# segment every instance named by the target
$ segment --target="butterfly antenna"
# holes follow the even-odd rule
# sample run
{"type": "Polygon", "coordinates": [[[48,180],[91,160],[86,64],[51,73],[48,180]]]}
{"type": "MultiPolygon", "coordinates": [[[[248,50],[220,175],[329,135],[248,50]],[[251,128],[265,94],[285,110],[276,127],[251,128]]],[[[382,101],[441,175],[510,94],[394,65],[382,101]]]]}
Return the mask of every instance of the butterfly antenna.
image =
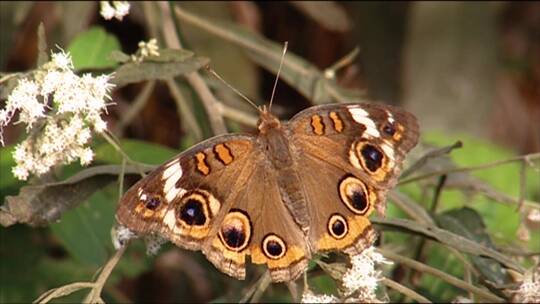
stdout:
{"type": "Polygon", "coordinates": [[[271,96],[269,106],[269,110],[270,110],[272,105],[276,89],[279,77],[286,52],[287,51],[288,43],[289,42],[285,41],[284,45],[281,59],[277,74],[275,80],[271,96]]]}
{"type": "Polygon", "coordinates": [[[221,81],[228,87],[244,99],[251,105],[255,108],[260,112],[261,110],[257,105],[246,96],[238,90],[231,85],[229,84],[220,76],[212,69],[208,66],[206,66],[206,68],[210,73],[221,81]]]}

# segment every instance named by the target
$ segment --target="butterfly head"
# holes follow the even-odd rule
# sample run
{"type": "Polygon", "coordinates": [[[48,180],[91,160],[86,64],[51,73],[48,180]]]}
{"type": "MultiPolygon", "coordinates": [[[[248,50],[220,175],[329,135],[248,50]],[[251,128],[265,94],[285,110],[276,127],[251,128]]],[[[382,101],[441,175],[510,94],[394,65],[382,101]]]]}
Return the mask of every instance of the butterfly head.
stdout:
{"type": "Polygon", "coordinates": [[[259,120],[257,124],[259,132],[263,134],[267,133],[270,129],[278,129],[282,126],[278,118],[272,114],[266,106],[262,106],[262,108],[260,111],[260,116],[259,120]]]}

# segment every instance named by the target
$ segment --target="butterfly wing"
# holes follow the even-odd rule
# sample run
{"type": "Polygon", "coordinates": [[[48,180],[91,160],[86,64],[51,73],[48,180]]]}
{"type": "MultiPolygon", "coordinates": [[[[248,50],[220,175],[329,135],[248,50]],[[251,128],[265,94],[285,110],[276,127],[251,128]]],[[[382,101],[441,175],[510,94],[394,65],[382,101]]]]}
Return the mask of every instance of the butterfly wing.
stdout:
{"type": "Polygon", "coordinates": [[[253,136],[233,135],[222,135],[201,143],[173,158],[131,187],[121,199],[117,213],[118,222],[140,235],[155,234],[169,240],[181,247],[193,250],[201,250],[214,265],[226,274],[241,279],[245,277],[246,256],[251,255],[251,259],[254,263],[267,265],[274,281],[287,281],[297,277],[306,266],[309,253],[304,236],[282,204],[275,176],[268,167],[263,154],[256,146],[256,140],[253,136]]]}
{"type": "Polygon", "coordinates": [[[205,141],[185,151],[164,164],[139,181],[128,190],[120,200],[116,216],[118,222],[139,235],[156,234],[170,240],[177,245],[189,249],[196,250],[201,248],[202,242],[210,232],[210,227],[216,223],[221,211],[227,207],[229,190],[233,188],[238,177],[251,163],[246,161],[253,153],[254,142],[253,137],[240,135],[223,135],[205,141]]]}
{"type": "Polygon", "coordinates": [[[388,106],[368,104],[352,104],[348,105],[326,105],[313,107],[301,112],[291,119],[288,126],[291,136],[291,144],[297,151],[295,161],[298,167],[298,172],[307,197],[310,222],[309,236],[312,247],[318,251],[341,250],[353,254],[361,251],[372,243],[375,236],[368,217],[374,209],[384,213],[387,190],[395,185],[403,159],[406,153],[415,146],[418,139],[418,126],[415,117],[402,110],[388,106]]]}
{"type": "Polygon", "coordinates": [[[234,205],[227,215],[218,232],[209,242],[209,246],[202,250],[211,261],[224,272],[234,276],[235,273],[244,273],[245,256],[250,255],[252,263],[259,264],[264,264],[268,267],[272,280],[276,282],[294,280],[305,270],[310,254],[303,232],[296,224],[282,201],[274,170],[269,170],[262,152],[257,157],[256,165],[247,177],[240,182],[244,185],[233,197],[234,205]],[[242,235],[240,245],[235,245],[240,230],[235,227],[249,226],[249,235],[242,235]]]}

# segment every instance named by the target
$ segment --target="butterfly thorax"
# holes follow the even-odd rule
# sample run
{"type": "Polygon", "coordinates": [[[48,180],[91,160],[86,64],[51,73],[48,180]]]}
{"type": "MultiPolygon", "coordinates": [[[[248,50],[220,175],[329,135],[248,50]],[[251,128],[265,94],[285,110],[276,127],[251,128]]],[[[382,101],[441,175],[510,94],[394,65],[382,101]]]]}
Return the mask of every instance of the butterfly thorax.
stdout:
{"type": "Polygon", "coordinates": [[[258,127],[260,134],[258,141],[266,155],[268,160],[272,163],[273,167],[278,170],[287,168],[293,165],[292,157],[290,152],[288,138],[287,140],[284,128],[279,119],[264,108],[260,116],[258,127]]]}
{"type": "Polygon", "coordinates": [[[277,183],[280,193],[281,199],[289,211],[295,221],[303,231],[307,232],[309,220],[305,195],[300,186],[301,185],[293,155],[293,150],[291,147],[287,134],[288,130],[286,124],[282,124],[278,119],[264,108],[261,112],[258,128],[260,133],[257,141],[265,155],[268,164],[271,168],[267,172],[274,172],[277,183]]]}

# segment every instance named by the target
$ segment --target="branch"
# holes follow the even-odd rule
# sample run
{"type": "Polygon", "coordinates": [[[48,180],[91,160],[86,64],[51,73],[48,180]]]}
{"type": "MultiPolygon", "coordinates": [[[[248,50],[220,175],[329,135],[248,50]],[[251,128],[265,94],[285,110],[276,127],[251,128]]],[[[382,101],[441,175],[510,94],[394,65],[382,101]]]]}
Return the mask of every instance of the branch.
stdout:
{"type": "Polygon", "coordinates": [[[413,290],[405,286],[400,284],[397,282],[387,278],[382,278],[381,283],[401,293],[410,298],[415,300],[419,303],[432,303],[431,301],[419,294],[413,290]]]}
{"type": "Polygon", "coordinates": [[[44,293],[36,299],[33,303],[47,303],[53,299],[65,296],[82,289],[91,288],[89,293],[82,302],[85,303],[104,303],[101,297],[101,292],[112,271],[127,248],[127,244],[117,251],[109,260],[105,265],[95,282],[79,282],[73,283],[49,290],[44,293]]]}
{"type": "Polygon", "coordinates": [[[397,262],[414,269],[420,272],[424,272],[430,274],[443,280],[455,286],[464,290],[469,291],[490,302],[504,302],[505,300],[489,292],[477,287],[437,269],[425,264],[418,262],[414,260],[401,255],[395,253],[391,251],[379,248],[378,251],[382,254],[389,259],[397,262]]]}
{"type": "Polygon", "coordinates": [[[523,155],[507,159],[484,164],[480,165],[472,166],[457,168],[451,168],[442,170],[434,171],[406,179],[399,182],[398,185],[401,185],[436,176],[448,174],[453,173],[473,171],[485,169],[495,167],[504,164],[519,161],[525,162],[529,162],[533,160],[540,159],[540,153],[534,153],[532,154],[523,155]]]}
{"type": "MultiPolygon", "coordinates": [[[[186,79],[196,92],[200,99],[208,115],[210,125],[214,134],[215,135],[227,133],[226,127],[219,105],[219,101],[214,96],[198,72],[191,72],[185,76],[186,79]]],[[[166,45],[170,48],[181,49],[182,47],[181,43],[177,35],[173,35],[169,33],[178,33],[174,23],[169,5],[167,2],[159,2],[158,5],[161,11],[163,18],[163,29],[166,45]]]]}

